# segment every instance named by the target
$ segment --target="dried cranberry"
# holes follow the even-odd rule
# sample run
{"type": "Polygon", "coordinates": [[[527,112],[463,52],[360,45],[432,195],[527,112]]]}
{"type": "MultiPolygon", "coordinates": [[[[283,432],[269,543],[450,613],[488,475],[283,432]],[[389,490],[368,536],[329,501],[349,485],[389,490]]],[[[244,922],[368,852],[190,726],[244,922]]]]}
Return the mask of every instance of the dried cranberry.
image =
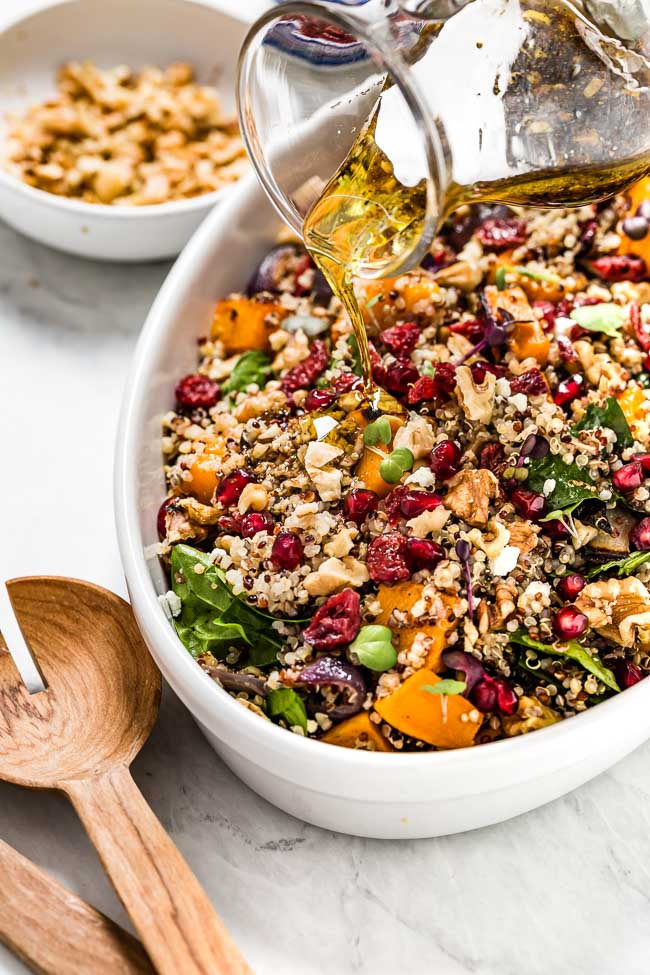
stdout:
{"type": "Polygon", "coordinates": [[[612,475],[612,484],[615,489],[623,493],[628,493],[633,491],[640,487],[644,480],[644,472],[643,465],[636,460],[624,465],[612,475]]]}
{"type": "Polygon", "coordinates": [[[642,320],[639,303],[635,301],[630,303],[629,313],[630,321],[636,339],[639,345],[644,352],[650,352],[650,329],[642,320]]]}
{"type": "Polygon", "coordinates": [[[409,578],[411,574],[406,561],[407,539],[398,532],[390,532],[375,538],[370,544],[367,553],[367,566],[371,579],[377,583],[384,583],[390,585],[409,578]]]}
{"type": "Polygon", "coordinates": [[[157,520],[156,522],[158,535],[161,541],[166,537],[167,529],[166,518],[167,520],[167,514],[179,500],[178,497],[174,496],[164,500],[159,509],[157,515],[157,520]]]}
{"type": "Polygon", "coordinates": [[[341,395],[349,391],[362,383],[361,378],[352,372],[347,372],[340,375],[334,382],[334,390],[337,395],[341,395]]]}
{"type": "Polygon", "coordinates": [[[360,598],[358,593],[348,588],[329,597],[323,605],[317,610],[308,626],[303,633],[304,640],[318,652],[340,649],[350,644],[356,638],[361,626],[360,598]]]}
{"type": "Polygon", "coordinates": [[[410,362],[396,361],[386,368],[384,383],[385,388],[391,393],[397,396],[407,396],[409,389],[418,380],[419,374],[416,368],[410,362]]]}
{"type": "Polygon", "coordinates": [[[498,678],[493,681],[496,689],[496,699],[497,707],[500,713],[505,716],[509,716],[515,713],[518,707],[518,699],[514,691],[510,686],[507,681],[502,678],[498,678]]]}
{"type": "Polygon", "coordinates": [[[476,230],[476,236],[486,250],[500,252],[524,244],[526,239],[526,222],[515,218],[489,218],[476,230]]]}
{"type": "Polygon", "coordinates": [[[447,480],[460,470],[462,458],[462,453],[460,447],[454,442],[450,440],[445,440],[437,444],[430,453],[428,459],[429,466],[437,478],[442,481],[447,480]]]}
{"type": "Polygon", "coordinates": [[[528,396],[536,396],[548,393],[548,386],[544,376],[539,369],[533,368],[510,380],[510,386],[513,393],[523,393],[528,396]]]}
{"type": "Polygon", "coordinates": [[[635,549],[639,551],[650,551],[650,517],[644,518],[633,527],[630,533],[630,542],[635,549]]]}
{"type": "Polygon", "coordinates": [[[237,536],[241,534],[241,525],[242,517],[237,511],[231,515],[223,515],[218,518],[217,523],[220,530],[224,533],[237,536]]]}
{"type": "Polygon", "coordinates": [[[446,394],[451,395],[455,390],[457,382],[456,377],[455,367],[451,362],[437,364],[435,368],[434,378],[436,382],[446,394]]]}
{"type": "Polygon", "coordinates": [[[404,485],[397,485],[388,495],[384,501],[384,510],[390,525],[394,527],[399,522],[401,515],[400,505],[403,497],[409,492],[409,488],[404,485]]]}
{"type": "Polygon", "coordinates": [[[433,377],[429,376],[422,376],[408,389],[407,400],[410,405],[416,405],[422,402],[432,401],[440,399],[440,387],[433,377]]]}
{"type": "Polygon", "coordinates": [[[511,495],[511,500],[518,514],[523,518],[534,521],[542,517],[546,509],[546,502],[544,496],[534,491],[522,488],[516,488],[511,495]]]}
{"type": "Polygon", "coordinates": [[[560,357],[563,362],[574,362],[578,360],[578,355],[570,339],[565,336],[560,335],[556,337],[556,341],[560,357]]]}
{"type": "Polygon", "coordinates": [[[374,491],[363,489],[355,489],[346,495],[343,501],[343,512],[347,520],[353,521],[359,526],[364,522],[366,518],[377,510],[379,501],[379,497],[374,491]]]}
{"type": "Polygon", "coordinates": [[[327,409],[334,401],[336,397],[336,393],[332,390],[328,389],[311,389],[308,393],[304,403],[304,409],[308,412],[323,409],[327,409]]]}
{"type": "Polygon", "coordinates": [[[486,324],[484,320],[469,320],[461,322],[455,322],[448,325],[450,333],[457,334],[461,334],[474,344],[476,344],[483,338],[486,324]]]}
{"type": "Polygon", "coordinates": [[[553,330],[558,314],[556,307],[553,303],[547,300],[537,300],[532,303],[534,310],[541,315],[540,322],[545,332],[553,330]]]}
{"type": "Polygon", "coordinates": [[[301,564],[303,556],[303,546],[299,537],[293,532],[286,530],[282,530],[275,538],[272,548],[271,555],[271,561],[279,568],[289,570],[294,570],[301,564]]]}
{"type": "Polygon", "coordinates": [[[483,447],[480,454],[479,463],[480,468],[486,469],[492,471],[497,477],[501,477],[505,468],[506,464],[504,448],[498,443],[490,443],[483,447]]]}
{"type": "Polygon", "coordinates": [[[329,355],[327,347],[324,341],[320,339],[315,339],[311,346],[309,355],[301,362],[289,370],[281,380],[281,389],[287,396],[300,389],[307,389],[315,382],[325,369],[329,360],[329,355]]]}
{"type": "Polygon", "coordinates": [[[274,522],[272,516],[267,512],[250,512],[243,516],[241,520],[241,535],[245,538],[251,538],[260,532],[270,532],[273,528],[274,522]]]}
{"type": "Polygon", "coordinates": [[[411,537],[407,538],[405,557],[407,565],[411,572],[415,572],[426,569],[433,569],[445,556],[445,552],[441,545],[431,540],[411,537]]]}
{"type": "Polygon", "coordinates": [[[242,468],[234,471],[221,480],[216,492],[216,500],[221,506],[226,508],[236,504],[241,493],[247,484],[255,482],[256,478],[254,474],[245,468],[242,468]]]}
{"type": "Polygon", "coordinates": [[[213,380],[201,375],[187,375],[178,382],[175,391],[176,402],[180,407],[197,408],[209,408],[215,405],[219,399],[221,394],[220,386],[213,380]]]}
{"type": "Polygon", "coordinates": [[[577,573],[572,573],[561,578],[558,582],[557,587],[557,591],[561,598],[567,601],[572,602],[576,599],[586,584],[585,577],[577,573]]]}
{"type": "Polygon", "coordinates": [[[615,665],[615,672],[619,685],[623,688],[628,688],[634,685],[643,679],[644,675],[640,668],[632,662],[627,660],[619,660],[615,665]]]}
{"type": "Polygon", "coordinates": [[[410,490],[403,495],[400,502],[400,511],[403,516],[408,519],[414,518],[426,511],[433,510],[442,504],[442,498],[438,495],[426,491],[410,490]]]}
{"type": "Polygon", "coordinates": [[[589,220],[583,229],[579,239],[579,248],[576,255],[583,257],[586,256],[592,251],[598,229],[598,224],[596,220],[589,220]]]}
{"type": "Polygon", "coordinates": [[[497,689],[494,681],[490,678],[486,678],[478,683],[471,692],[470,699],[477,709],[483,713],[487,713],[495,710],[497,702],[497,689]]]}
{"type": "Polygon", "coordinates": [[[583,634],[587,628],[588,624],[588,617],[583,613],[574,605],[569,605],[558,610],[553,619],[553,627],[556,634],[561,640],[571,640],[575,639],[583,634]]]}
{"type": "Polygon", "coordinates": [[[553,397],[554,403],[560,406],[568,404],[585,393],[585,383],[582,375],[576,374],[565,380],[560,383],[553,397]]]}
{"type": "Polygon", "coordinates": [[[595,259],[589,264],[592,271],[606,281],[613,282],[628,280],[635,282],[641,281],[646,277],[647,269],[644,259],[635,255],[611,255],[595,259]]]}
{"type": "Polygon", "coordinates": [[[386,329],[381,335],[381,340],[384,346],[396,356],[408,356],[414,349],[421,333],[419,326],[414,322],[408,322],[386,329]]]}

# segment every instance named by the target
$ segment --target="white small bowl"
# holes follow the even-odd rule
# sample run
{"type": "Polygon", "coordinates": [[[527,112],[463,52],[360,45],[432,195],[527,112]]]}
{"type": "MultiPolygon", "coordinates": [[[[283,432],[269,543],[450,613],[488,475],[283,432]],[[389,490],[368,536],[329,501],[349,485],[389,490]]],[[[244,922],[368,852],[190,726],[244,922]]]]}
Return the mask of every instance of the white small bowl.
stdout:
{"type": "MultiPolygon", "coordinates": [[[[226,111],[234,111],[234,80],[238,53],[247,29],[246,23],[195,0],[66,0],[21,17],[0,33],[0,156],[7,129],[6,114],[21,114],[28,107],[52,96],[56,90],[56,73],[61,64],[69,60],[90,61],[105,69],[122,63],[137,68],[147,65],[165,66],[179,59],[193,64],[199,81],[216,85],[226,111]]],[[[231,192],[231,187],[185,200],[140,207],[91,204],[58,196],[32,187],[0,168],[0,217],[20,232],[52,247],[92,259],[131,262],[156,260],[176,256],[207,213],[231,192]]]]}
{"type": "Polygon", "coordinates": [[[454,833],[501,821],[561,796],[613,764],[650,736],[650,678],[581,715],[523,737],[453,751],[419,754],[386,754],[359,752],[292,735],[241,706],[205,674],[178,640],[156,597],[168,587],[156,559],[145,559],[145,547],[157,541],[156,513],[165,492],[160,441],[162,415],[173,406],[173,388],[178,377],[196,368],[197,337],[208,333],[215,300],[243,286],[274,240],[280,222],[253,177],[245,179],[221,208],[209,216],[170,273],[151,310],[138,345],[123,404],[116,459],[116,516],[121,553],[133,606],[144,637],[167,680],[192,713],[211,744],[233,771],[266,799],[299,818],[338,831],[374,837],[411,838],[454,833]]]}

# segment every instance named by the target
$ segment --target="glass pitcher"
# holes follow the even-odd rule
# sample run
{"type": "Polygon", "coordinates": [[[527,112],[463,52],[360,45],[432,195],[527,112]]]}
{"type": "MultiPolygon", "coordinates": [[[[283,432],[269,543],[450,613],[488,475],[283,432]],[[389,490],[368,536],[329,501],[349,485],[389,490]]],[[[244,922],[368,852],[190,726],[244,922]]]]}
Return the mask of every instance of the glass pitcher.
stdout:
{"type": "Polygon", "coordinates": [[[250,30],[239,61],[238,100],[242,133],[257,174],[278,211],[296,232],[302,235],[305,219],[328,186],[346,186],[348,210],[358,195],[360,207],[377,184],[377,173],[388,172],[395,193],[381,193],[364,217],[384,220],[393,230],[354,272],[369,277],[394,276],[421,261],[443,219],[461,203],[480,200],[547,206],[578,205],[607,198],[650,171],[650,74],[648,25],[634,3],[614,17],[614,0],[587,0],[591,7],[560,0],[357,0],[355,6],[292,1],[266,13],[250,30]],[[370,189],[356,180],[331,183],[366,147],[371,138],[374,169],[370,189]],[[408,198],[412,219],[390,222],[397,189],[408,198]]]}

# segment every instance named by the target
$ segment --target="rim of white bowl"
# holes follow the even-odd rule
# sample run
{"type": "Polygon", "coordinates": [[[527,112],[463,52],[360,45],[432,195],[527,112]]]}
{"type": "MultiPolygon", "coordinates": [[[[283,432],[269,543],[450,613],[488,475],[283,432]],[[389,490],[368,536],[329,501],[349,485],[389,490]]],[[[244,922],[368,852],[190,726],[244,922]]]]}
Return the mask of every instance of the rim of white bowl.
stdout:
{"type": "MultiPolygon", "coordinates": [[[[81,215],[95,214],[101,218],[114,219],[133,217],[154,218],[167,213],[184,213],[214,206],[237,185],[247,174],[222,188],[192,197],[155,204],[137,205],[117,205],[86,202],[52,193],[32,186],[6,170],[0,164],[0,183],[12,190],[17,191],[30,198],[81,215]]],[[[83,3],[85,0],[61,0],[44,6],[37,1],[25,12],[21,12],[5,23],[0,33],[0,41],[6,33],[32,19],[69,5],[83,3]]],[[[234,12],[220,10],[209,0],[167,0],[178,3],[179,7],[195,6],[212,12],[218,18],[227,18],[245,24],[250,23],[247,18],[239,16],[234,12]]]]}
{"type": "MultiPolygon", "coordinates": [[[[636,685],[578,715],[525,735],[464,748],[422,753],[382,753],[343,748],[295,734],[261,718],[239,704],[206,674],[178,639],[158,600],[147,566],[137,513],[136,466],[137,457],[135,450],[139,427],[143,423],[144,400],[140,393],[149,380],[148,363],[157,343],[161,316],[170,317],[185,303],[176,293],[178,280],[185,277],[204,251],[204,241],[211,240],[213,223],[235,219],[239,196],[245,197],[256,181],[253,173],[239,182],[235,192],[223,207],[209,215],[192,237],[170,271],[152,305],[138,340],[127,379],[119,419],[114,472],[116,526],[122,561],[132,601],[145,608],[156,645],[168,668],[183,685],[189,688],[199,705],[187,708],[209,727],[209,714],[218,708],[227,713],[233,725],[239,725],[248,738],[258,740],[262,750],[267,744],[289,756],[317,758],[376,771],[400,768],[440,769],[471,764],[480,756],[484,763],[501,764],[525,756],[530,764],[530,776],[535,775],[533,763],[536,754],[569,739],[591,738],[596,727],[604,722],[612,723],[634,698],[650,697],[650,679],[644,679],[636,685]]],[[[557,769],[576,763],[581,758],[569,749],[556,747],[566,758],[557,769]]]]}

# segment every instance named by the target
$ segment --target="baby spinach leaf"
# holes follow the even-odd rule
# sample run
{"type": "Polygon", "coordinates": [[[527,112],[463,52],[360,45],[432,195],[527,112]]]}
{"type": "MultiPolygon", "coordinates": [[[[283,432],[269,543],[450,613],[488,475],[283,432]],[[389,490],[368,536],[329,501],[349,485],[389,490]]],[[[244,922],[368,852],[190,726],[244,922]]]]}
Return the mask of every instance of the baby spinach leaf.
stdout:
{"type": "Polygon", "coordinates": [[[176,632],[187,649],[195,656],[208,651],[219,657],[224,655],[230,645],[241,643],[248,645],[248,661],[255,666],[265,666],[275,662],[282,642],[272,627],[273,618],[250,607],[232,593],[221,570],[213,564],[207,554],[183,544],[173,547],[171,563],[172,588],[181,601],[181,613],[174,621],[176,632]]]}
{"type": "Polygon", "coordinates": [[[546,644],[532,638],[522,628],[510,636],[510,641],[515,644],[533,649],[545,655],[569,658],[591,673],[612,690],[619,692],[620,690],[614,675],[610,669],[603,665],[599,659],[590,655],[587,650],[576,641],[572,640],[565,643],[558,641],[552,644],[546,644]]]}
{"type": "Polygon", "coordinates": [[[271,361],[265,352],[261,350],[251,350],[242,354],[237,361],[228,380],[222,388],[222,393],[235,393],[245,389],[252,384],[257,384],[261,389],[265,387],[267,381],[267,377],[271,370],[271,361]]]}
{"type": "Polygon", "coordinates": [[[573,309],[570,313],[570,318],[576,322],[579,326],[589,331],[600,332],[609,337],[618,337],[627,318],[627,314],[624,308],[614,303],[602,303],[595,305],[583,306],[573,309]]]}
{"type": "Polygon", "coordinates": [[[584,430],[605,427],[614,431],[617,436],[617,442],[620,447],[629,447],[633,445],[634,439],[624,414],[617,400],[613,397],[609,397],[603,406],[599,406],[593,403],[589,405],[582,419],[572,427],[572,434],[584,430]]]}
{"type": "Polygon", "coordinates": [[[461,681],[452,679],[442,679],[434,685],[423,684],[420,689],[434,695],[442,695],[449,696],[462,694],[465,690],[467,686],[465,681],[461,681]]]}
{"type": "Polygon", "coordinates": [[[279,688],[268,692],[266,700],[267,713],[273,718],[283,718],[289,727],[298,726],[307,734],[307,715],[303,699],[291,688],[279,688]]]}
{"type": "Polygon", "coordinates": [[[594,567],[586,573],[587,578],[592,578],[601,574],[610,572],[615,570],[618,577],[621,578],[631,575],[644,564],[650,561],[650,551],[639,551],[631,554],[620,559],[607,562],[594,567]]]}
{"type": "Polygon", "coordinates": [[[553,511],[569,509],[574,510],[580,503],[586,500],[592,500],[598,497],[597,489],[584,470],[574,463],[570,464],[565,463],[559,455],[553,455],[549,453],[544,458],[531,460],[528,466],[528,477],[526,486],[535,491],[542,493],[546,480],[555,480],[554,489],[546,496],[548,505],[553,511]]]}

